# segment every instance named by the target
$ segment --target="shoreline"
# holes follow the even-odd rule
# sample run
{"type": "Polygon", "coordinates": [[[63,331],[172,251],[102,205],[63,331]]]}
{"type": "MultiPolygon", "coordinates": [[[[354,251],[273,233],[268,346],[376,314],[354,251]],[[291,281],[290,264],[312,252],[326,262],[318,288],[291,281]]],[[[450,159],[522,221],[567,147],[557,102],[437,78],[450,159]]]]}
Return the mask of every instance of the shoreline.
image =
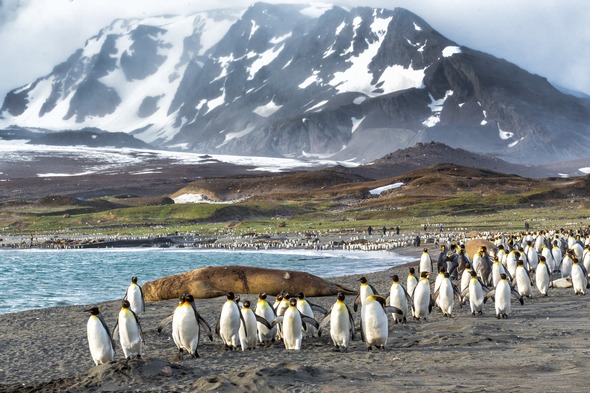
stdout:
{"type": "Polygon", "coordinates": [[[89,302],[105,302],[115,299],[124,293],[130,277],[137,275],[142,283],[208,266],[220,266],[241,265],[307,272],[328,280],[346,274],[360,274],[377,271],[405,263],[413,258],[411,251],[403,249],[384,251],[314,250],[297,249],[241,250],[213,249],[176,249],[116,248],[112,249],[69,249],[63,250],[41,249],[21,249],[0,251],[0,258],[7,257],[8,271],[14,272],[24,268],[24,272],[5,284],[4,289],[7,296],[0,296],[0,315],[35,309],[41,307],[67,306],[89,302]],[[48,273],[38,278],[34,272],[41,268],[48,273]],[[95,267],[106,265],[99,277],[95,267]],[[61,282],[59,289],[54,282],[61,282]],[[42,266],[52,266],[46,270],[42,266]]]}
{"type": "MultiPolygon", "coordinates": [[[[385,350],[368,351],[357,335],[347,353],[333,353],[329,332],[318,338],[304,339],[302,351],[286,351],[281,343],[248,351],[224,352],[218,336],[211,342],[203,337],[199,349],[200,359],[178,358],[168,329],[160,336],[156,330],[157,324],[175,309],[176,300],[147,303],[142,323],[146,338],[145,356],[140,360],[124,361],[117,341],[117,361],[111,364],[95,366],[91,359],[86,338],[87,315],[82,305],[41,309],[0,315],[0,390],[9,392],[56,391],[85,392],[104,391],[195,391],[210,390],[223,392],[252,391],[350,392],[366,389],[378,391],[409,390],[421,392],[442,391],[582,392],[587,391],[585,363],[590,357],[585,345],[587,333],[586,322],[590,316],[587,296],[574,296],[572,289],[552,289],[548,297],[540,297],[538,292],[522,306],[513,301],[513,311],[507,320],[496,320],[493,304],[486,303],[483,315],[472,317],[468,307],[456,308],[451,319],[434,309],[428,319],[395,325],[390,320],[388,341],[385,350]]],[[[421,248],[404,249],[416,259],[408,264],[365,275],[380,293],[388,292],[392,274],[399,274],[405,283],[408,266],[416,266],[421,248]]],[[[226,298],[196,299],[196,307],[212,327],[226,298]]],[[[112,330],[121,300],[99,303],[108,325],[112,330]]],[[[358,287],[358,275],[336,277],[329,280],[354,288],[358,287]]],[[[333,304],[335,297],[329,296],[309,299],[327,309],[333,304]]],[[[255,301],[256,295],[243,295],[241,299],[255,301]]],[[[353,295],[345,299],[352,309],[353,295]]],[[[353,313],[356,326],[359,322],[359,313],[353,313]]]]}

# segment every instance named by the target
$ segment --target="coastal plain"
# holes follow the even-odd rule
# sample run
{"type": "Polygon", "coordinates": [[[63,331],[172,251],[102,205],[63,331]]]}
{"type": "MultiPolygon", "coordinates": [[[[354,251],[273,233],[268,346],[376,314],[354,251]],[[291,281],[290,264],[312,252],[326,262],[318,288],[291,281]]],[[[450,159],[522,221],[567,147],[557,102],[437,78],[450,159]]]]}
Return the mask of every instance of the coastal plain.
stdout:
{"type": "MultiPolygon", "coordinates": [[[[569,289],[550,289],[548,298],[537,293],[522,306],[513,298],[513,311],[507,320],[496,319],[492,301],[484,305],[484,315],[472,316],[468,306],[457,308],[452,318],[445,317],[436,309],[424,320],[395,324],[389,319],[389,339],[384,350],[367,351],[358,330],[360,312],[354,313],[358,334],[347,352],[334,352],[328,329],[320,338],[305,338],[301,351],[286,351],[281,342],[247,351],[224,351],[222,341],[216,336],[212,342],[202,334],[199,349],[200,358],[180,357],[170,335],[170,325],[159,335],[156,329],[160,321],[172,313],[177,303],[173,300],[148,303],[141,321],[145,334],[146,348],[142,359],[124,360],[117,340],[117,361],[96,367],[91,358],[86,337],[87,305],[37,309],[18,313],[0,315],[0,392],[92,392],[101,391],[124,392],[130,391],[303,392],[408,391],[426,392],[481,391],[542,392],[587,392],[586,365],[590,359],[587,322],[590,316],[587,296],[577,296],[569,289]]],[[[404,256],[416,256],[416,262],[400,265],[383,266],[383,271],[365,275],[380,293],[387,293],[391,284],[391,274],[399,274],[404,284],[409,266],[417,266],[421,248],[405,247],[395,251],[404,256]]],[[[225,298],[196,299],[197,309],[211,326],[215,325],[225,298]]],[[[120,305],[120,299],[98,304],[112,330],[120,305]]],[[[358,274],[329,280],[349,287],[358,288],[358,274]]],[[[334,296],[309,299],[327,309],[335,302],[334,296]]],[[[256,303],[256,293],[241,296],[256,303]]],[[[354,295],[345,300],[352,307],[354,295]]]]}

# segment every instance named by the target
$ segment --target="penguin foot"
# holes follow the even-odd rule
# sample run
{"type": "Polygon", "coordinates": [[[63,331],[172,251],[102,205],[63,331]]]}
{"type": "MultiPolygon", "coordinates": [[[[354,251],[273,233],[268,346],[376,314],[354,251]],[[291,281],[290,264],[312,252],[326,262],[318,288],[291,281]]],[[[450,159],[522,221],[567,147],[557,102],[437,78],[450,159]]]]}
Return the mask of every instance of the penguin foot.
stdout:
{"type": "Polygon", "coordinates": [[[196,349],[195,352],[191,355],[195,358],[200,358],[200,356],[197,351],[196,349]]]}
{"type": "Polygon", "coordinates": [[[372,351],[372,346],[368,346],[367,349],[367,351],[372,351]]]}
{"type": "Polygon", "coordinates": [[[497,319],[501,319],[502,318],[502,314],[497,314],[496,317],[497,319]]]}

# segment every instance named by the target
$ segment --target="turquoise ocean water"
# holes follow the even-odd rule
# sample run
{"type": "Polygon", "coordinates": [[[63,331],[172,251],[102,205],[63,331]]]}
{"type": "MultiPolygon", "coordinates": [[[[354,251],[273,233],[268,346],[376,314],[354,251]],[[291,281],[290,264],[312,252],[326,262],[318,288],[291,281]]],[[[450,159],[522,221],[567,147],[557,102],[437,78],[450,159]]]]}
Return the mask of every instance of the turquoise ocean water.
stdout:
{"type": "Polygon", "coordinates": [[[80,304],[85,305],[122,298],[132,276],[138,276],[140,283],[206,266],[242,265],[305,271],[326,278],[348,274],[361,274],[381,270],[413,260],[388,251],[355,252],[345,251],[308,251],[304,250],[280,251],[222,251],[218,250],[139,248],[135,249],[74,250],[0,250],[0,314],[39,308],[80,304]]]}

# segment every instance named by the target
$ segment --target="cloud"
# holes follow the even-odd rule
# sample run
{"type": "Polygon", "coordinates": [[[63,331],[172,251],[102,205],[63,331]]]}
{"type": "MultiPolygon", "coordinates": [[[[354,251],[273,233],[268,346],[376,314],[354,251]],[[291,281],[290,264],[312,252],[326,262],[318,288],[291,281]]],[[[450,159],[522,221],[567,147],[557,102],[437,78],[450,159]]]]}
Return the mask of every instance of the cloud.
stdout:
{"type": "MultiPolygon", "coordinates": [[[[590,94],[590,75],[587,71],[590,60],[590,29],[586,28],[590,16],[590,1],[566,0],[505,0],[483,1],[461,0],[340,0],[335,2],[347,8],[366,6],[385,8],[403,7],[419,15],[442,34],[460,44],[506,59],[531,72],[539,74],[560,85],[590,94]]],[[[217,8],[226,8],[228,2],[216,0],[206,1],[174,0],[0,0],[0,45],[2,52],[0,59],[0,101],[8,90],[19,87],[51,72],[54,66],[64,61],[90,37],[117,18],[142,17],[165,14],[188,13],[217,8]]],[[[245,8],[254,1],[232,0],[231,7],[245,8]]],[[[302,1],[292,0],[279,3],[297,3],[302,1]]]]}

